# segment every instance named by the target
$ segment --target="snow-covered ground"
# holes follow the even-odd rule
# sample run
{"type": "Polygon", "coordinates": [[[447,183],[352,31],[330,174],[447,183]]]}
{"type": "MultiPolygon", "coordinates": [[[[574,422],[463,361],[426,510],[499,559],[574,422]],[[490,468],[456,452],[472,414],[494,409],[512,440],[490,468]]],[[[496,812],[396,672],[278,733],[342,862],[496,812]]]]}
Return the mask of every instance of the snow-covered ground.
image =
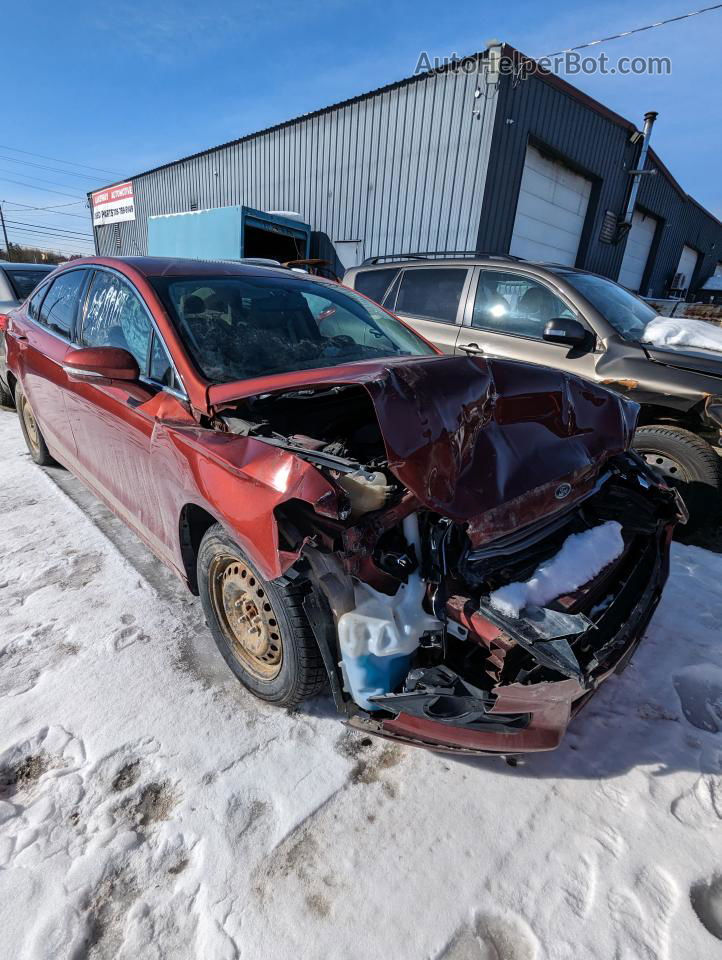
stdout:
{"type": "Polygon", "coordinates": [[[722,557],[695,547],[674,546],[673,574],[647,638],[624,675],[612,679],[576,720],[562,748],[513,768],[491,759],[463,760],[369,740],[340,726],[325,696],[291,714],[259,704],[229,676],[203,624],[199,606],[137,546],[118,534],[119,551],[104,532],[120,529],[93,500],[84,513],[57,483],[84,502],[79,486],[67,474],[43,472],[28,460],[14,414],[0,410],[0,956],[9,960],[287,958],[498,960],[686,960],[708,960],[722,951],[722,790],[722,557]]]}

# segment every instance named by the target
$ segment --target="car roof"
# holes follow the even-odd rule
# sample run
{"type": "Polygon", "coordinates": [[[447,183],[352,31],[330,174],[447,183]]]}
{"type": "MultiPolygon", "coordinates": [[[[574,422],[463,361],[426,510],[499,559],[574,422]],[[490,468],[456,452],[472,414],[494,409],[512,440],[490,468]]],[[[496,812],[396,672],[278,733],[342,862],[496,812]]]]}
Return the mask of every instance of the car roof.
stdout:
{"type": "Polygon", "coordinates": [[[420,254],[419,256],[407,256],[402,255],[397,259],[390,256],[386,257],[372,258],[355,267],[348,269],[357,272],[371,270],[417,267],[438,267],[442,266],[459,267],[476,266],[482,264],[490,264],[504,266],[550,270],[555,272],[561,270],[577,273],[586,273],[590,272],[564,264],[544,261],[534,261],[508,255],[496,254],[484,254],[464,256],[449,256],[433,257],[420,254]]]}
{"type": "Polygon", "coordinates": [[[316,280],[320,278],[293,271],[286,267],[224,260],[203,260],[179,258],[142,256],[118,257],[103,257],[97,256],[73,260],[71,266],[90,266],[94,264],[113,267],[127,267],[146,278],[155,277],[253,276],[268,276],[269,273],[286,278],[292,277],[316,280]]]}
{"type": "Polygon", "coordinates": [[[0,260],[0,268],[8,268],[24,270],[38,270],[50,272],[56,269],[59,264],[42,264],[27,262],[19,262],[0,260]]]}

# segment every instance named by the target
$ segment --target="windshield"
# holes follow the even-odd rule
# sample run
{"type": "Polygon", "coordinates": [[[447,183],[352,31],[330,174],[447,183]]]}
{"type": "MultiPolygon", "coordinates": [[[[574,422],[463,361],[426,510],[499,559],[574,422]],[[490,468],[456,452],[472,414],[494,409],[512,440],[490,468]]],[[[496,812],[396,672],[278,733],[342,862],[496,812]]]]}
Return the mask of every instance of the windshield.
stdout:
{"type": "Polygon", "coordinates": [[[389,356],[434,354],[433,349],[397,320],[366,299],[341,287],[297,278],[245,276],[205,277],[153,278],[152,283],[175,322],[185,346],[201,373],[209,380],[220,383],[389,356]]]}
{"type": "Polygon", "coordinates": [[[35,287],[55,268],[45,269],[41,268],[35,269],[15,269],[4,267],[4,270],[19,301],[24,301],[30,294],[35,287]]]}
{"type": "Polygon", "coordinates": [[[625,340],[640,342],[644,341],[644,332],[647,324],[657,316],[656,311],[639,298],[615,282],[593,274],[577,273],[570,271],[555,271],[584,296],[607,320],[625,340]]]}

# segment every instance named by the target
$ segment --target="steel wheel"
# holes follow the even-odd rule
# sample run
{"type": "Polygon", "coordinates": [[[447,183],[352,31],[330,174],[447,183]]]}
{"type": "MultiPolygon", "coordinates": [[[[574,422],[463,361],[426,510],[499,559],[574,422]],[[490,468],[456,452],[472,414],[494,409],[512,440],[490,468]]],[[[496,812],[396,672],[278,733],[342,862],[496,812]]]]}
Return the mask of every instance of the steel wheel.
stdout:
{"type": "Polygon", "coordinates": [[[660,451],[655,451],[645,450],[642,455],[647,464],[654,468],[669,481],[673,483],[688,483],[693,479],[683,464],[660,451]]]}
{"type": "Polygon", "coordinates": [[[20,395],[19,413],[22,419],[25,430],[25,435],[32,454],[37,457],[40,453],[41,446],[39,429],[31,407],[24,393],[20,395]]]}
{"type": "Polygon", "coordinates": [[[210,599],[220,627],[224,634],[232,653],[244,668],[262,681],[271,681],[277,677],[283,665],[283,646],[277,618],[266,592],[251,569],[240,558],[228,556],[216,556],[210,568],[210,599]]]}

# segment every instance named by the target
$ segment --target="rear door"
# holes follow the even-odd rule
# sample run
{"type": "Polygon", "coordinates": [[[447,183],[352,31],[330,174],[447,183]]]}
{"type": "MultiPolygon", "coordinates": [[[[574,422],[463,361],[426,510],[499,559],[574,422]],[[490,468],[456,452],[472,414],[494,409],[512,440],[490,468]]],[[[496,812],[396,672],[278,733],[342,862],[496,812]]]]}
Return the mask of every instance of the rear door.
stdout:
{"type": "Polygon", "coordinates": [[[477,355],[497,356],[540,364],[568,371],[594,379],[596,366],[595,339],[589,326],[571,305],[545,283],[520,271],[499,270],[482,267],[476,270],[465,313],[464,324],[460,329],[456,352],[477,355]],[[589,344],[587,349],[548,342],[542,338],[547,321],[561,317],[572,318],[582,323],[589,332],[589,344]]]}
{"type": "Polygon", "coordinates": [[[400,278],[395,281],[393,293],[386,298],[385,306],[405,320],[424,337],[446,353],[454,353],[456,345],[472,271],[468,266],[415,266],[404,268],[400,278]]]}
{"type": "Polygon", "coordinates": [[[67,416],[66,399],[69,383],[63,368],[63,360],[73,338],[80,306],[88,278],[88,271],[81,268],[61,272],[54,280],[39,289],[29,302],[24,312],[19,312],[13,320],[8,336],[14,339],[18,354],[18,370],[21,382],[51,453],[64,463],[74,461],[75,447],[67,416]]]}
{"type": "Polygon", "coordinates": [[[157,484],[163,480],[155,476],[152,454],[152,440],[156,420],[142,406],[161,388],[176,385],[171,362],[149,312],[138,293],[125,278],[110,269],[95,271],[91,282],[80,330],[79,346],[113,346],[128,350],[138,362],[142,381],[134,384],[72,381],[68,402],[69,417],[76,441],[79,470],[88,482],[119,516],[136,529],[156,553],[170,558],[170,544],[174,531],[165,528],[157,484]]]}

